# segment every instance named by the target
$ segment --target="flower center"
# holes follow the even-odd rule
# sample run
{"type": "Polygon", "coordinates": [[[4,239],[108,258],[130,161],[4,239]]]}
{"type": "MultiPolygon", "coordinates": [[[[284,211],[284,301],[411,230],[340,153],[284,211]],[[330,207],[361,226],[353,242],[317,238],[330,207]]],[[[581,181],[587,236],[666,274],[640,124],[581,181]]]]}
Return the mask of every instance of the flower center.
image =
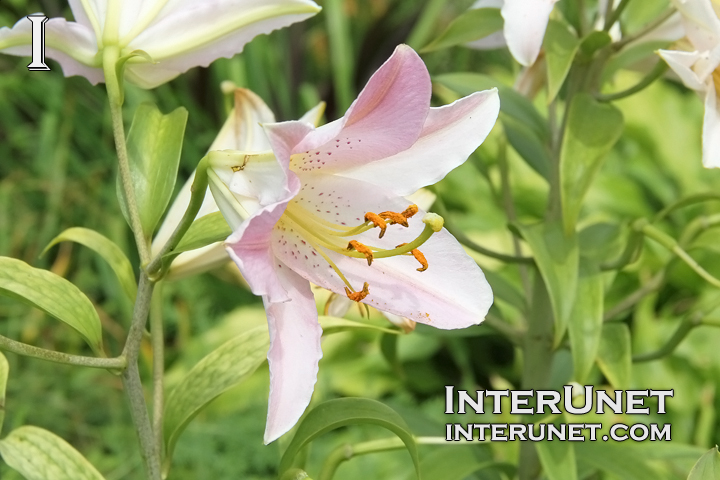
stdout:
{"type": "Polygon", "coordinates": [[[402,212],[394,212],[388,211],[378,214],[367,212],[363,223],[354,227],[336,224],[320,217],[309,211],[297,202],[293,201],[289,203],[283,216],[283,221],[291,223],[303,237],[325,260],[345,283],[347,296],[354,301],[362,301],[369,293],[367,281],[361,290],[355,290],[346,277],[324,250],[328,250],[344,256],[366,260],[370,267],[374,260],[404,255],[413,256],[422,266],[416,270],[421,272],[427,270],[428,262],[418,248],[430,238],[432,234],[441,230],[444,222],[441,216],[431,213],[426,214],[423,220],[425,227],[418,237],[408,243],[403,243],[392,249],[386,249],[371,245],[364,244],[355,239],[349,239],[375,228],[380,228],[379,238],[383,237],[389,225],[409,226],[408,220],[418,212],[417,205],[412,205],[402,212]]]}

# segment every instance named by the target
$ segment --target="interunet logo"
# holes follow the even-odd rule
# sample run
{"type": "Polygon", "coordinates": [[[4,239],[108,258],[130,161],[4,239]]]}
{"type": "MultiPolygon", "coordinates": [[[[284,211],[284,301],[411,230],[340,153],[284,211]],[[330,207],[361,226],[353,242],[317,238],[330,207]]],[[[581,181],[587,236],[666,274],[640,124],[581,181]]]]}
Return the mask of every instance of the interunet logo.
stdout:
{"type": "MultiPolygon", "coordinates": [[[[602,390],[594,391],[590,385],[584,387],[584,404],[580,406],[573,405],[573,398],[583,395],[573,395],[573,390],[580,386],[565,385],[562,392],[551,390],[477,390],[474,397],[464,390],[455,391],[453,386],[446,386],[446,414],[465,414],[467,408],[478,414],[485,414],[486,401],[492,399],[492,414],[501,414],[501,399],[507,396],[510,400],[510,415],[563,415],[558,405],[562,406],[567,414],[580,415],[590,413],[594,408],[595,413],[636,414],[650,415],[650,407],[645,406],[645,399],[657,398],[657,414],[665,414],[666,397],[674,397],[674,390],[615,390],[613,396],[602,390]]],[[[541,423],[496,424],[486,423],[446,423],[446,441],[472,441],[477,435],[477,441],[538,441],[549,440],[572,441],[598,441],[598,431],[604,427],[599,423],[558,423],[545,422],[541,423]]],[[[630,426],[620,423],[610,425],[608,433],[599,437],[604,441],[612,440],[620,442],[630,439],[637,441],[671,441],[671,424],[649,424],[637,423],[630,426]]]]}
{"type": "Polygon", "coordinates": [[[33,71],[48,71],[51,69],[45,63],[45,24],[48,20],[47,16],[39,14],[27,15],[28,20],[32,23],[32,28],[31,32],[32,36],[32,61],[28,66],[28,70],[33,71]]]}

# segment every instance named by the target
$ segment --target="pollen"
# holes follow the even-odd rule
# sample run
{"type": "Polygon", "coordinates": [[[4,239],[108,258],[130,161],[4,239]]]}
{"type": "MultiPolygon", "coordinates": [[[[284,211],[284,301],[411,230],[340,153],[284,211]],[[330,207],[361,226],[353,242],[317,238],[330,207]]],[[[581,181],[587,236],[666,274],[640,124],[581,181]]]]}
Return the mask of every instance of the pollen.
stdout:
{"type": "Polygon", "coordinates": [[[345,287],[345,291],[348,298],[356,302],[359,302],[366,298],[369,293],[369,284],[365,281],[362,291],[357,292],[353,292],[347,287],[345,287]]]}
{"type": "Polygon", "coordinates": [[[389,211],[382,212],[378,215],[392,224],[398,224],[408,228],[409,225],[407,220],[418,212],[418,206],[413,204],[406,208],[403,212],[400,213],[389,211]]]}
{"type": "Polygon", "coordinates": [[[402,212],[402,215],[406,218],[410,218],[416,214],[419,210],[417,206],[418,205],[413,204],[409,206],[402,212]]]}
{"type": "MultiPolygon", "coordinates": [[[[423,272],[427,270],[429,266],[427,261],[423,253],[418,249],[414,249],[410,252],[421,265],[421,268],[415,269],[419,272],[423,272]]],[[[395,247],[398,248],[407,245],[407,243],[403,243],[395,247]]]]}
{"type": "Polygon", "coordinates": [[[370,222],[374,224],[374,226],[380,228],[379,238],[383,238],[387,228],[387,224],[385,220],[378,215],[372,212],[367,212],[364,218],[366,222],[370,222]]]}
{"type": "Polygon", "coordinates": [[[355,250],[364,255],[366,257],[369,267],[372,263],[373,259],[373,253],[371,249],[365,245],[355,240],[351,240],[348,245],[347,250],[355,250]]]}

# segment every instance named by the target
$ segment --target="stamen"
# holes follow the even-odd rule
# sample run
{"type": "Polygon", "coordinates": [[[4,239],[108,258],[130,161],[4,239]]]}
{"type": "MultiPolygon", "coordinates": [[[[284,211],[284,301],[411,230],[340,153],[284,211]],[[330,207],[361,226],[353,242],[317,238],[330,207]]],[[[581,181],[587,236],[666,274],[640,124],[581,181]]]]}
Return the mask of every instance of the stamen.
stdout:
{"type": "Polygon", "coordinates": [[[417,213],[418,213],[419,209],[416,204],[411,204],[413,205],[408,206],[402,213],[403,216],[408,219],[415,215],[417,213]]]}
{"type": "Polygon", "coordinates": [[[415,215],[419,210],[417,206],[413,204],[407,207],[404,211],[400,213],[389,211],[382,212],[378,215],[392,224],[398,224],[408,228],[408,219],[415,215]]]}
{"type": "Polygon", "coordinates": [[[371,266],[373,259],[373,252],[370,248],[359,242],[355,240],[351,240],[348,244],[347,250],[350,251],[355,250],[360,253],[364,255],[367,260],[369,266],[371,266]]]}
{"type": "Polygon", "coordinates": [[[356,302],[359,302],[366,298],[369,293],[369,284],[365,281],[362,291],[358,292],[352,292],[349,288],[345,287],[345,290],[347,297],[356,302]]]}
{"type": "Polygon", "coordinates": [[[383,238],[387,228],[386,222],[381,217],[376,214],[372,212],[367,212],[364,217],[365,221],[373,223],[375,227],[379,227],[381,231],[380,230],[379,238],[383,238]]]}
{"type": "MultiPolygon", "coordinates": [[[[421,268],[416,269],[417,271],[422,272],[427,270],[429,266],[427,261],[423,253],[418,249],[414,249],[410,252],[414,257],[421,265],[421,268]]],[[[396,248],[400,248],[408,244],[404,243],[403,244],[397,245],[396,248]]]]}

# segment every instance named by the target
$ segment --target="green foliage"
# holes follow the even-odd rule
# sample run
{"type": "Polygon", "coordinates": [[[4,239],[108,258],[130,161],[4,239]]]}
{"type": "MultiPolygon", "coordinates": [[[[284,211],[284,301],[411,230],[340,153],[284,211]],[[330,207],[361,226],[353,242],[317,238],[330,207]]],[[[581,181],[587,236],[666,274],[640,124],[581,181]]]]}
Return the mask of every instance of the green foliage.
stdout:
{"type": "Polygon", "coordinates": [[[167,255],[172,255],[201,248],[214,243],[225,240],[232,232],[230,228],[220,212],[215,212],[204,216],[194,221],[178,245],[174,250],[167,255]]]}
{"type": "Polygon", "coordinates": [[[552,19],[548,24],[544,42],[544,47],[547,61],[548,93],[548,101],[554,100],[563,84],[569,72],[576,53],[580,45],[579,41],[573,33],[562,23],[552,19]]]}
{"type": "Polygon", "coordinates": [[[48,431],[34,426],[25,426],[14,430],[5,438],[0,441],[0,454],[5,462],[11,467],[20,473],[28,480],[104,480],[103,476],[76,450],[70,445],[59,437],[48,431]]]}
{"type": "Polygon", "coordinates": [[[499,9],[495,8],[480,8],[469,10],[462,14],[453,21],[442,34],[421,50],[423,52],[429,52],[467,43],[483,38],[502,29],[504,23],[499,9]]]}
{"type": "Polygon", "coordinates": [[[560,441],[556,440],[546,441],[537,442],[536,447],[543,469],[549,480],[577,480],[578,476],[575,455],[574,442],[560,441]]]}
{"type": "Polygon", "coordinates": [[[720,453],[716,447],[715,447],[703,455],[693,467],[688,477],[688,480],[717,480],[720,476],[720,453]]]}
{"type": "Polygon", "coordinates": [[[598,365],[612,386],[617,389],[630,388],[631,361],[631,344],[630,333],[627,325],[620,323],[608,323],[602,326],[602,333],[597,358],[598,365]]]}
{"type": "Polygon", "coordinates": [[[81,335],[96,354],[103,355],[102,334],[100,320],[97,313],[89,299],[76,287],[65,279],[45,270],[34,268],[21,261],[5,257],[0,257],[0,295],[8,296],[22,302],[38,308],[73,328],[81,335]]]}
{"type": "Polygon", "coordinates": [[[581,260],[580,273],[578,280],[577,291],[568,328],[569,339],[573,356],[574,380],[581,384],[585,383],[595,362],[602,334],[604,289],[602,276],[597,267],[589,262],[581,260]]]}

